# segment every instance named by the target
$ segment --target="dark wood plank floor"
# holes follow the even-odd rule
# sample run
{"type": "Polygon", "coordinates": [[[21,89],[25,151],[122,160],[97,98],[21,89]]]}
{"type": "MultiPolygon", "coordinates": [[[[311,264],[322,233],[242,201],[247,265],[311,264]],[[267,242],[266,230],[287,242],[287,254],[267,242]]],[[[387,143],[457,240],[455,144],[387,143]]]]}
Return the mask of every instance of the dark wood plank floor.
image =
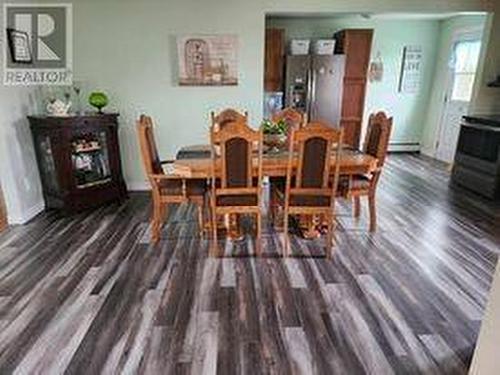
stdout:
{"type": "MultiPolygon", "coordinates": [[[[193,207],[179,206],[171,215],[158,247],[149,245],[148,220],[150,201],[146,194],[134,194],[122,207],[114,205],[66,219],[52,213],[45,213],[26,226],[13,227],[0,236],[0,373],[93,374],[103,373],[190,374],[389,374],[394,373],[465,374],[475,345],[497,257],[499,240],[500,207],[448,187],[448,174],[443,165],[418,156],[398,155],[389,158],[379,192],[379,230],[375,235],[368,234],[366,216],[357,222],[350,217],[350,204],[341,203],[336,254],[331,261],[317,257],[282,259],[270,256],[280,251],[280,236],[268,227],[264,239],[265,258],[237,257],[219,259],[207,258],[208,241],[198,237],[193,207]]],[[[319,243],[294,238],[292,242],[295,254],[315,255],[323,252],[319,243]]],[[[254,252],[251,237],[237,243],[221,242],[227,253],[246,254],[254,252]]]]}

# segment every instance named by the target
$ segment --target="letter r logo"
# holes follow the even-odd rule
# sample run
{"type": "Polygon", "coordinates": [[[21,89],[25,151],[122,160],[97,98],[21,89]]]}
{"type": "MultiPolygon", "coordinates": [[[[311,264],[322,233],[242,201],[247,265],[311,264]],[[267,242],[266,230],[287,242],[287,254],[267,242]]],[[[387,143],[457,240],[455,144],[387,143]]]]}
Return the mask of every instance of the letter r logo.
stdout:
{"type": "Polygon", "coordinates": [[[67,33],[66,6],[18,6],[12,5],[7,8],[7,27],[20,31],[26,32],[30,37],[30,44],[32,51],[33,63],[32,68],[64,68],[67,54],[67,33]]]}
{"type": "Polygon", "coordinates": [[[72,83],[72,69],[73,59],[72,42],[73,36],[72,3],[52,3],[38,4],[34,0],[33,4],[20,3],[3,4],[3,31],[7,43],[0,43],[0,48],[4,48],[3,54],[3,81],[5,85],[68,85],[72,83]]]}

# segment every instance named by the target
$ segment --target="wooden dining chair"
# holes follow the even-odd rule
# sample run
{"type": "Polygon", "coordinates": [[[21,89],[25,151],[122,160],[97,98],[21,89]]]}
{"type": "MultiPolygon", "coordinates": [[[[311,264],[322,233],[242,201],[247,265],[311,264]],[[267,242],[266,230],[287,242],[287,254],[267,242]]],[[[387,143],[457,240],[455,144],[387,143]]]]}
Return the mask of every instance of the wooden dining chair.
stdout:
{"type": "Polygon", "coordinates": [[[262,131],[253,130],[243,121],[228,122],[224,127],[214,134],[212,140],[212,189],[211,198],[213,238],[212,255],[218,256],[217,219],[218,215],[241,214],[254,214],[256,218],[257,256],[261,252],[261,206],[262,158],[262,142],[263,138],[262,131]],[[257,178],[254,178],[254,152],[257,147],[257,178]],[[215,150],[215,144],[220,148],[220,156],[215,150]]]}
{"type": "Polygon", "coordinates": [[[290,131],[295,129],[299,129],[306,124],[306,115],[303,113],[291,107],[288,107],[274,114],[271,118],[273,122],[278,122],[276,121],[284,120],[288,127],[290,131]]]}
{"type": "MultiPolygon", "coordinates": [[[[288,128],[287,141],[284,147],[288,148],[293,130],[297,130],[304,126],[306,121],[306,114],[303,113],[292,107],[287,107],[273,114],[271,120],[275,123],[282,120],[287,124],[288,128]]],[[[286,177],[269,177],[270,189],[270,209],[273,225],[279,229],[283,219],[280,214],[279,194],[285,190],[286,177]]]]}
{"type": "Polygon", "coordinates": [[[157,243],[160,238],[161,231],[165,217],[167,216],[168,205],[175,203],[180,203],[191,202],[197,205],[198,215],[198,223],[201,235],[203,232],[203,209],[205,200],[206,184],[206,180],[194,179],[187,179],[177,175],[166,174],[163,169],[163,165],[173,163],[173,160],[160,161],[155,142],[152,119],[148,116],[142,115],[137,122],[137,127],[140,147],[143,164],[152,190],[153,212],[151,222],[151,228],[152,242],[157,243]]]}
{"type": "Polygon", "coordinates": [[[331,257],[333,250],[333,232],[334,228],[336,191],[338,183],[340,166],[340,160],[342,148],[343,130],[334,128],[320,122],[313,122],[300,129],[293,131],[289,151],[284,208],[284,225],[285,255],[290,256],[290,241],[288,229],[290,215],[304,215],[309,216],[322,215],[326,218],[328,231],[326,245],[326,256],[331,257]],[[331,165],[332,156],[335,161],[332,172],[331,165]],[[298,149],[298,160],[294,151],[298,149]]]}
{"type": "Polygon", "coordinates": [[[211,130],[216,132],[220,130],[227,124],[231,122],[242,122],[248,124],[248,111],[241,113],[234,109],[229,108],[225,109],[217,114],[213,110],[211,113],[211,130]]]}
{"type": "Polygon", "coordinates": [[[353,200],[354,208],[354,216],[359,219],[361,208],[360,197],[368,197],[370,221],[369,228],[371,232],[375,231],[377,226],[376,209],[376,190],[385,161],[387,153],[392,127],[393,119],[388,117],[384,112],[379,112],[371,115],[370,114],[367,131],[362,151],[367,154],[371,155],[377,159],[377,167],[374,171],[367,175],[354,175],[349,177],[349,186],[347,190],[347,197],[353,200]]]}

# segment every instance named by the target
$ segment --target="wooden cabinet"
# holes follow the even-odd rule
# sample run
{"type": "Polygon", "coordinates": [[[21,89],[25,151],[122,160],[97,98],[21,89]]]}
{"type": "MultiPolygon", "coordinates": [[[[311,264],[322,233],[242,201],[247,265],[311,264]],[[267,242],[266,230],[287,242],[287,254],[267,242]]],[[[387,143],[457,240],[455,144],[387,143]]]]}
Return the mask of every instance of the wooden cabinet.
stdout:
{"type": "Polygon", "coordinates": [[[341,124],[344,128],[344,142],[354,147],[359,148],[365,100],[367,77],[370,60],[373,31],[372,29],[346,29],[336,33],[334,37],[336,41],[335,53],[341,54],[345,54],[346,59],[341,116],[341,124]]]}
{"type": "Polygon", "coordinates": [[[284,62],[285,46],[285,31],[282,29],[266,29],[265,38],[265,69],[264,88],[266,92],[283,91],[284,62]]]}
{"type": "Polygon", "coordinates": [[[46,207],[51,208],[62,209],[69,213],[91,207],[97,206],[109,201],[120,201],[126,198],[126,188],[122,175],[120,152],[117,132],[118,126],[118,114],[61,117],[43,116],[29,118],[43,190],[46,207]]]}

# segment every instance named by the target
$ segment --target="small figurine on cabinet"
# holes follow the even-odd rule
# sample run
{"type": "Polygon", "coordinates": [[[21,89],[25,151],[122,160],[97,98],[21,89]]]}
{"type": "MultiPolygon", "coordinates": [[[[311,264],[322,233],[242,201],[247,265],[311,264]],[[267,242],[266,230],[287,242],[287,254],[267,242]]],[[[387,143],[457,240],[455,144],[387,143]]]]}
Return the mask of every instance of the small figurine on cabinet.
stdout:
{"type": "Polygon", "coordinates": [[[61,100],[57,99],[52,99],[47,105],[47,109],[48,113],[52,116],[63,117],[68,116],[68,113],[71,106],[71,101],[67,101],[66,103],[61,100]]]}

